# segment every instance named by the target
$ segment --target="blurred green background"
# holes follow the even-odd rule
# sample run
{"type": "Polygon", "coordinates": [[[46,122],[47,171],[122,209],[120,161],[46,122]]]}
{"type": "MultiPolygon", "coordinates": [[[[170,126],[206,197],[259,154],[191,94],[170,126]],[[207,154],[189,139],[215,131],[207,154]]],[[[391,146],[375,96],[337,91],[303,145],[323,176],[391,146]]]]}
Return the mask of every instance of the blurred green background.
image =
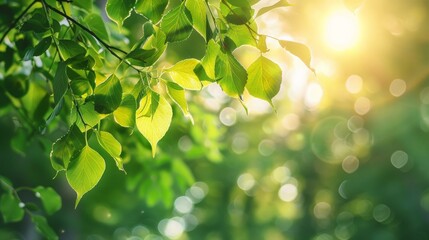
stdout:
{"type": "MultiPolygon", "coordinates": [[[[17,186],[53,186],[63,198],[63,208],[47,220],[62,239],[280,239],[326,240],[369,239],[385,240],[429,238],[429,28],[429,2],[425,0],[391,0],[365,1],[356,9],[353,1],[329,0],[291,0],[293,7],[277,9],[256,19],[261,33],[304,43],[311,49],[315,75],[302,63],[273,42],[268,41],[269,51],[266,55],[283,68],[282,90],[274,100],[274,109],[264,102],[245,95],[244,101],[250,111],[247,115],[240,103],[225,96],[217,85],[210,85],[201,92],[189,96],[190,107],[195,121],[194,126],[176,108],[173,125],[160,145],[163,152],[152,159],[148,144],[137,134],[122,140],[129,161],[125,166],[127,176],[116,170],[113,161],[107,161],[107,169],[98,186],[86,195],[75,211],[74,206],[74,192],[68,187],[63,173],[53,180],[54,172],[49,163],[50,144],[59,136],[54,133],[47,137],[23,138],[14,122],[15,114],[0,108],[0,175],[7,177],[17,186]],[[181,159],[191,170],[193,176],[175,177],[181,166],[171,165],[171,159],[181,159]]],[[[164,58],[165,65],[187,57],[201,58],[204,53],[204,42],[196,33],[185,42],[170,45],[164,58]]],[[[27,218],[22,223],[10,224],[0,223],[0,239],[41,239],[27,218]]],[[[249,47],[242,47],[234,53],[246,68],[255,59],[257,51],[249,47]]],[[[140,29],[142,18],[134,15],[125,24],[130,29],[140,29]]],[[[256,8],[276,2],[261,0],[256,8]]]]}

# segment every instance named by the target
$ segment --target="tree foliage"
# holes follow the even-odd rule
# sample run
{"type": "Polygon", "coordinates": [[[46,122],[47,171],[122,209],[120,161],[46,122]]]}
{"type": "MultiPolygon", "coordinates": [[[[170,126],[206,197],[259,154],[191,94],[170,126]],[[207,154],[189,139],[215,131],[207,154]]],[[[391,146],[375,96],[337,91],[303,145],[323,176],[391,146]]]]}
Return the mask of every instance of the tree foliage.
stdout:
{"type": "MultiPolygon", "coordinates": [[[[50,153],[50,162],[57,175],[64,171],[68,182],[77,194],[76,207],[83,196],[97,185],[105,170],[106,160],[112,159],[119,170],[126,172],[128,135],[137,139],[144,139],[143,144],[149,143],[153,157],[160,151],[158,145],[172,125],[173,105],[177,105],[185,116],[193,121],[186,97],[192,91],[198,91],[210,84],[218,84],[226,94],[246,105],[241,96],[246,92],[272,104],[272,98],[279,92],[282,75],[280,67],[264,55],[268,50],[266,44],[267,37],[275,41],[310,67],[310,50],[302,44],[259,34],[255,18],[277,8],[290,6],[286,1],[280,1],[257,12],[251,7],[258,1],[221,0],[215,1],[195,0],[173,1],[128,0],[124,1],[110,0],[100,8],[91,1],[21,0],[0,1],[0,20],[0,88],[1,108],[18,113],[22,139],[52,134],[58,135],[52,142],[50,153]],[[171,44],[184,44],[194,31],[206,47],[204,56],[200,59],[186,58],[168,66],[163,60],[171,44]],[[252,46],[260,52],[260,57],[246,69],[234,54],[235,50],[244,45],[252,46]],[[126,20],[136,15],[146,19],[136,34],[127,29],[126,20]],[[107,18],[102,16],[105,11],[107,18]]],[[[1,200],[2,211],[5,221],[20,221],[24,213],[18,196],[9,183],[2,181],[10,193],[3,194],[1,200]]],[[[38,187],[33,190],[39,195],[48,214],[57,210],[58,202],[56,194],[51,188],[38,187]]],[[[179,161],[173,161],[171,168],[178,172],[179,180],[185,185],[191,183],[193,178],[187,166],[179,161]]],[[[30,215],[38,230],[48,238],[56,238],[45,219],[26,210],[30,215]]],[[[172,178],[161,171],[149,173],[159,179],[161,188],[167,189],[172,186],[172,178]]],[[[145,189],[154,196],[149,202],[157,201],[155,190],[145,189]]],[[[24,141],[16,144],[16,149],[25,148],[24,141]]]]}

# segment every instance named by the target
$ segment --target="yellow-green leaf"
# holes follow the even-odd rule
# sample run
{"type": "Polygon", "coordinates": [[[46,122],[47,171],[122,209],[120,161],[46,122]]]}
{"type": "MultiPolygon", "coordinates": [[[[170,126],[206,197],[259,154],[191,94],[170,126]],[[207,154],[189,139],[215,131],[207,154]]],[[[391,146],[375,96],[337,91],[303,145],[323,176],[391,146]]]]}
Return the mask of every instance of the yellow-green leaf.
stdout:
{"type": "Polygon", "coordinates": [[[172,109],[169,103],[159,94],[154,92],[150,92],[145,96],[141,99],[139,108],[137,111],[136,121],[137,127],[144,137],[148,140],[152,147],[152,155],[155,156],[157,144],[159,140],[163,138],[170,126],[172,118],[172,109]]]}
{"type": "Polygon", "coordinates": [[[166,70],[166,71],[169,75],[173,81],[183,88],[185,89],[192,90],[201,90],[202,86],[202,84],[199,80],[198,76],[195,74],[194,70],[198,63],[200,62],[196,59],[186,59],[181,61],[180,61],[173,66],[167,69],[166,70]]]}
{"type": "Polygon", "coordinates": [[[206,17],[207,13],[206,9],[205,0],[187,0],[185,4],[186,8],[190,11],[192,17],[193,25],[194,29],[205,39],[206,39],[206,27],[207,21],[206,17]]]}
{"type": "Polygon", "coordinates": [[[166,37],[167,42],[173,42],[182,41],[188,38],[192,32],[192,18],[189,12],[189,10],[184,7],[184,4],[182,4],[177,7],[173,9],[164,16],[161,22],[161,30],[166,33],[167,39],[166,37]]]}
{"type": "Polygon", "coordinates": [[[167,85],[167,92],[170,97],[180,108],[185,116],[189,117],[193,123],[193,119],[190,113],[189,112],[185,94],[185,90],[178,85],[172,82],[168,82],[167,85]]]}
{"type": "Polygon", "coordinates": [[[135,7],[136,12],[141,14],[154,23],[155,23],[159,22],[166,7],[168,3],[168,0],[137,0],[135,7]]]}
{"type": "Polygon", "coordinates": [[[106,7],[106,12],[109,18],[116,22],[119,27],[121,27],[123,23],[124,20],[130,16],[131,11],[134,6],[135,2],[135,0],[120,0],[122,1],[114,0],[107,0],[106,7]]]}
{"type": "Polygon", "coordinates": [[[268,102],[273,105],[271,100],[279,91],[282,78],[282,72],[279,66],[275,63],[269,59],[261,55],[257,60],[250,65],[248,69],[248,83],[246,87],[250,94],[256,97],[264,100],[268,102]]]}
{"type": "Polygon", "coordinates": [[[218,82],[222,89],[225,93],[232,97],[241,97],[242,94],[247,81],[247,72],[243,67],[235,58],[231,53],[221,53],[218,57],[216,61],[215,67],[216,79],[219,79],[218,82]]]}
{"type": "Polygon", "coordinates": [[[119,79],[115,75],[111,75],[110,77],[95,88],[95,97],[94,95],[95,110],[100,113],[107,114],[112,112],[117,109],[120,105],[122,100],[122,88],[119,79]]]}
{"type": "Polygon", "coordinates": [[[42,202],[42,204],[47,213],[50,215],[54,213],[60,209],[62,205],[61,198],[55,190],[50,187],[45,187],[39,186],[34,189],[36,196],[40,198],[42,202]]]}
{"type": "Polygon", "coordinates": [[[279,44],[288,51],[292,54],[299,58],[303,63],[307,65],[308,68],[314,72],[314,70],[311,66],[311,53],[309,48],[305,45],[300,43],[290,41],[282,40],[278,40],[279,44]]]}
{"type": "Polygon", "coordinates": [[[104,160],[100,154],[90,147],[87,144],[76,157],[70,163],[66,173],[66,178],[70,185],[74,190],[77,194],[77,197],[75,206],[76,208],[83,195],[85,194],[97,185],[103,174],[105,169],[105,164],[104,160]]]}
{"type": "Polygon", "coordinates": [[[132,128],[135,124],[135,123],[136,101],[132,94],[126,94],[122,100],[121,104],[113,113],[114,119],[117,123],[123,127],[127,127],[132,128]]]}
{"type": "Polygon", "coordinates": [[[113,135],[108,132],[104,131],[98,131],[96,135],[99,143],[110,156],[114,159],[119,170],[124,171],[125,173],[123,166],[123,161],[120,155],[122,151],[122,147],[121,145],[113,135]]]}

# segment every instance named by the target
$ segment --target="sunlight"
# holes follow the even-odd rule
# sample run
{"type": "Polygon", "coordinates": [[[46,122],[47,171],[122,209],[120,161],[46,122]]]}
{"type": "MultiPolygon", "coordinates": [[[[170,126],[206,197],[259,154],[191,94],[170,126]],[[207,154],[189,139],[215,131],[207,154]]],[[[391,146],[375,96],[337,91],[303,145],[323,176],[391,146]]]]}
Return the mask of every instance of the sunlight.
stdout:
{"type": "Polygon", "coordinates": [[[335,50],[340,51],[346,50],[351,48],[355,46],[359,38],[359,26],[358,21],[355,15],[350,12],[346,10],[338,10],[330,15],[326,21],[325,26],[325,40],[329,47],[335,50]]]}

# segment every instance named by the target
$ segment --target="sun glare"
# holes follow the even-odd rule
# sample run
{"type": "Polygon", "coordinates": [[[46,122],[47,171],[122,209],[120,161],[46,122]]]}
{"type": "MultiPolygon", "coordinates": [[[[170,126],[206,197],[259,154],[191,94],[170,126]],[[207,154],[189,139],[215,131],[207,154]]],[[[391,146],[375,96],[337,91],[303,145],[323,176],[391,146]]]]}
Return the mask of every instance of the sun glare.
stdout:
{"type": "Polygon", "coordinates": [[[356,16],[352,13],[346,10],[338,10],[329,16],[326,21],[325,26],[325,40],[328,46],[333,49],[340,51],[349,49],[355,46],[359,38],[359,25],[356,16]]]}

